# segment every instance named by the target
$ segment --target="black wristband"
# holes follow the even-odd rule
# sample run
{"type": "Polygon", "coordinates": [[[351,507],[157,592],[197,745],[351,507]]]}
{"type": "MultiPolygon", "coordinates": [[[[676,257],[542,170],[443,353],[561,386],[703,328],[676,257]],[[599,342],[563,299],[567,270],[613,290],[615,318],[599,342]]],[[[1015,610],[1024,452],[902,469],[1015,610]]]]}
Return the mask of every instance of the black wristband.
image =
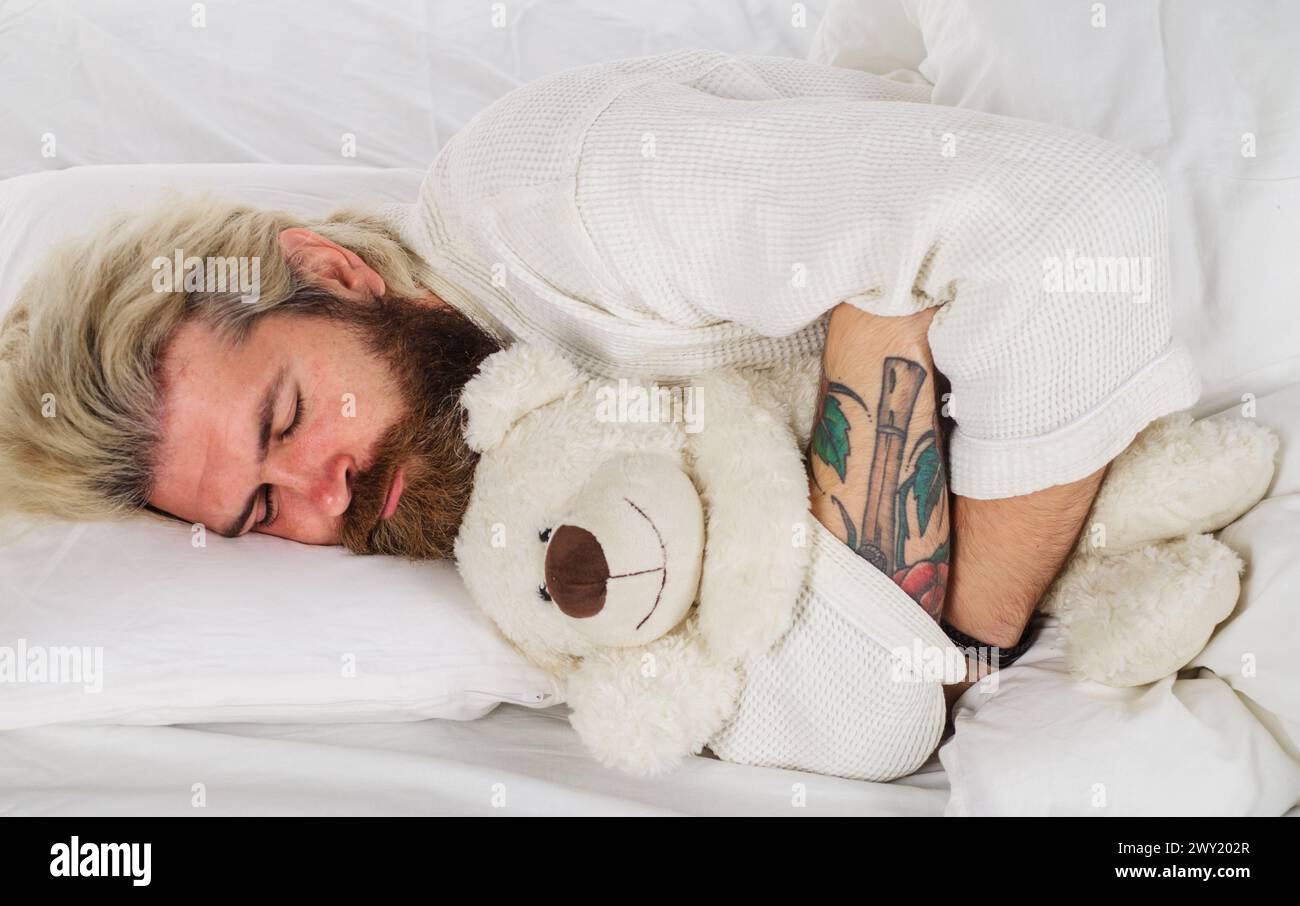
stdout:
{"type": "Polygon", "coordinates": [[[963,633],[944,620],[940,619],[940,626],[955,646],[966,651],[969,657],[972,652],[975,659],[997,670],[1011,665],[1023,655],[1031,646],[1036,636],[1039,615],[1036,611],[1030,618],[1020,638],[1015,645],[1009,648],[1003,648],[983,642],[963,633]]]}

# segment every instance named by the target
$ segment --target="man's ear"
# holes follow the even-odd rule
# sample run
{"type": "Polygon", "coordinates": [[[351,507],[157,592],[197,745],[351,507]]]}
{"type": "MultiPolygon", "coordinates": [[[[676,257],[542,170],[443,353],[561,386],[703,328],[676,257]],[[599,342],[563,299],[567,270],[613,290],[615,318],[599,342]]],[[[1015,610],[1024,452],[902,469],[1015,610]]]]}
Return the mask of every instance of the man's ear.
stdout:
{"type": "Polygon", "coordinates": [[[466,442],[475,451],[484,452],[499,444],[517,421],[526,414],[559,398],[584,380],[584,376],[560,354],[545,346],[518,343],[483,360],[477,374],[467,383],[460,400],[467,413],[466,442]]]}
{"type": "Polygon", "coordinates": [[[352,301],[369,302],[382,297],[387,289],[382,278],[355,253],[307,228],[294,227],[282,230],[278,237],[281,249],[293,270],[328,290],[337,297],[352,301]]]}

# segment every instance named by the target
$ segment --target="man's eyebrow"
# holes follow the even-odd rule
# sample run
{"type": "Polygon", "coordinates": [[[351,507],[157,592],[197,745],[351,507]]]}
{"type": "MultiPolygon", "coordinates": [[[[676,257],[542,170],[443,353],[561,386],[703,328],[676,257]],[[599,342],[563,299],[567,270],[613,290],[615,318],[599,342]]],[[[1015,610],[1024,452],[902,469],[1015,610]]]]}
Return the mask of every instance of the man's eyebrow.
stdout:
{"type": "MultiPolygon", "coordinates": [[[[257,461],[259,465],[264,462],[268,453],[275,403],[278,398],[286,376],[286,368],[281,368],[266,390],[260,405],[257,461]]],[[[226,530],[218,532],[224,537],[233,538],[240,535],[256,504],[262,486],[260,485],[253,490],[240,514],[231,522],[226,530]]]]}

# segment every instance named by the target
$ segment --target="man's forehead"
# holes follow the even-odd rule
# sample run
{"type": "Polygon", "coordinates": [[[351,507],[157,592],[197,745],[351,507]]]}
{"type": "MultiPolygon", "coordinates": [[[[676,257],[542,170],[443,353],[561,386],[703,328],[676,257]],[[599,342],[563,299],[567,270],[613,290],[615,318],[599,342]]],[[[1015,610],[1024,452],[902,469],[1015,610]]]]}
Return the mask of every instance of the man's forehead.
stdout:
{"type": "MultiPolygon", "coordinates": [[[[242,358],[243,346],[248,344],[236,344],[225,341],[214,327],[198,319],[184,321],[175,329],[164,347],[160,362],[160,369],[166,376],[185,377],[196,367],[219,364],[224,361],[233,363],[242,358]]],[[[248,339],[253,340],[253,330],[248,339]]]]}
{"type": "Polygon", "coordinates": [[[218,508],[231,506],[235,497],[248,492],[241,484],[251,481],[258,432],[257,411],[267,378],[276,366],[266,356],[250,358],[242,347],[221,344],[211,330],[202,326],[185,325],[177,333],[162,363],[163,391],[159,416],[161,433],[154,498],[150,503],[176,515],[201,521],[230,518],[218,508]]]}

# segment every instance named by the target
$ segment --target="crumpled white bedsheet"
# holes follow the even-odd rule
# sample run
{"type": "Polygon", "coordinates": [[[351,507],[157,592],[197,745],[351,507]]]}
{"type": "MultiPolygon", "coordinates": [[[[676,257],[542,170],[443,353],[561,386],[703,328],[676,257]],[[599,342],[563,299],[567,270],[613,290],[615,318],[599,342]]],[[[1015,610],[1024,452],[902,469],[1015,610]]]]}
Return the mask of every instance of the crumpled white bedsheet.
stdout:
{"type": "Polygon", "coordinates": [[[891,784],[866,783],[788,771],[740,766],[702,757],[688,759],[677,773],[656,779],[631,778],[595,764],[568,724],[563,707],[537,711],[507,704],[471,723],[437,720],[396,724],[270,725],[217,725],[158,727],[57,726],[0,733],[0,816],[273,815],[882,815],[941,815],[949,792],[942,772],[934,761],[919,773],[891,784]],[[205,806],[194,805],[201,793],[205,806]]]}
{"type": "Polygon", "coordinates": [[[1254,400],[1255,416],[1282,437],[1279,467],[1266,499],[1217,535],[1247,561],[1239,604],[1188,668],[1157,683],[1132,689],[1114,689],[1065,675],[1056,628],[1050,623],[1027,656],[999,676],[997,692],[983,695],[977,685],[966,693],[955,708],[956,733],[939,752],[953,788],[948,815],[1280,815],[1300,805],[1300,628],[1300,388],[1299,384],[1254,400]]]}
{"type": "Polygon", "coordinates": [[[957,705],[957,732],[940,751],[940,758],[952,782],[952,794],[946,815],[1161,816],[1244,815],[1279,816],[1300,802],[1300,765],[1258,717],[1250,700],[1235,693],[1228,682],[1208,670],[1194,671],[1186,678],[1169,677],[1149,686],[1117,689],[1075,680],[1065,674],[1054,624],[1046,626],[1032,653],[1000,677],[1000,690],[987,696],[972,688],[957,705]]]}

